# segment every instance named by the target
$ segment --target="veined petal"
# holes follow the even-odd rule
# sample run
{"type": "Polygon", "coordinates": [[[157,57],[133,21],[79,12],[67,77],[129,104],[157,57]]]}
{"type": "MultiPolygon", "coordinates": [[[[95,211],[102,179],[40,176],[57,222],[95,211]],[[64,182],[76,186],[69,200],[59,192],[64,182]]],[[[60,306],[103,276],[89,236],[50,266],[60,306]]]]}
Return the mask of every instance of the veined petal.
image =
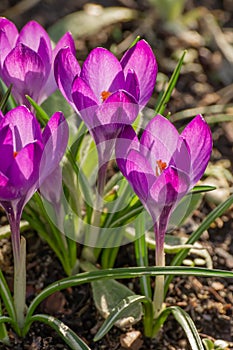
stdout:
{"type": "Polygon", "coordinates": [[[126,163],[128,154],[131,149],[137,150],[138,151],[140,146],[138,138],[134,130],[131,125],[125,125],[122,129],[117,138],[116,143],[115,149],[115,153],[117,164],[120,170],[125,177],[126,177],[126,163]]]}
{"type": "MultiPolygon", "coordinates": [[[[47,80],[45,85],[43,89],[43,96],[41,96],[41,103],[57,89],[57,84],[54,75],[54,61],[57,54],[62,48],[69,47],[74,56],[74,60],[75,60],[79,70],[80,68],[76,59],[75,58],[75,54],[76,54],[74,41],[72,37],[71,33],[66,33],[58,42],[55,48],[52,53],[52,59],[50,67],[50,72],[47,80]]],[[[65,64],[69,63],[69,61],[66,61],[65,64]]],[[[63,64],[62,69],[64,69],[64,65],[63,64]]]]}
{"type": "Polygon", "coordinates": [[[53,170],[53,172],[49,175],[47,176],[40,187],[40,192],[45,199],[54,204],[60,202],[62,190],[62,171],[59,165],[53,170]]]}
{"type": "Polygon", "coordinates": [[[186,127],[181,134],[181,135],[185,140],[190,149],[191,163],[191,169],[190,178],[193,186],[203,175],[209,161],[212,150],[212,138],[209,126],[205,121],[201,115],[197,115],[186,127]]]}
{"type": "Polygon", "coordinates": [[[18,35],[18,31],[14,23],[3,17],[0,17],[0,53],[1,51],[0,59],[1,65],[2,67],[5,58],[15,45],[18,35]]]}
{"type": "Polygon", "coordinates": [[[73,84],[72,89],[72,97],[75,107],[76,110],[80,113],[81,117],[90,129],[96,127],[98,123],[95,122],[95,118],[94,118],[96,111],[98,107],[98,102],[92,90],[91,89],[82,78],[78,77],[76,77],[73,84]]]}
{"type": "Polygon", "coordinates": [[[141,151],[150,161],[154,169],[156,169],[156,161],[161,160],[167,164],[169,164],[171,158],[177,147],[178,142],[179,138],[179,133],[170,121],[166,118],[160,115],[157,115],[148,123],[144,131],[140,140],[141,146],[141,151]]]}
{"type": "Polygon", "coordinates": [[[133,189],[143,203],[146,203],[148,196],[150,187],[154,177],[153,172],[150,165],[147,161],[138,151],[134,150],[130,150],[127,156],[125,163],[125,171],[127,180],[129,181],[133,189]]]}
{"type": "Polygon", "coordinates": [[[24,196],[33,186],[38,179],[39,173],[39,166],[43,149],[42,143],[38,141],[34,141],[36,142],[27,145],[22,149],[18,153],[7,174],[9,178],[10,182],[10,186],[12,186],[12,192],[15,191],[15,199],[24,196]]]}
{"type": "Polygon", "coordinates": [[[141,107],[144,107],[149,100],[153,92],[157,74],[158,69],[155,57],[151,48],[146,41],[140,40],[132,47],[125,53],[121,60],[121,63],[126,77],[129,69],[133,69],[137,76],[139,84],[140,92],[140,96],[139,103],[141,107]]]}
{"type": "Polygon", "coordinates": [[[15,152],[19,152],[22,148],[36,140],[42,141],[40,126],[37,120],[33,114],[24,106],[18,106],[7,113],[1,124],[2,127],[7,126],[12,130],[14,149],[15,152]]]}
{"type": "Polygon", "coordinates": [[[117,59],[112,53],[107,50],[99,47],[92,50],[83,64],[81,71],[81,78],[90,86],[99,102],[102,102],[101,95],[103,91],[113,92],[120,89],[124,89],[125,85],[125,80],[121,65],[117,59]]]}
{"type": "Polygon", "coordinates": [[[6,125],[5,127],[1,125],[0,126],[0,150],[1,148],[0,157],[0,172],[4,174],[6,174],[7,171],[14,158],[13,139],[12,132],[10,128],[6,125]]]}
{"type": "Polygon", "coordinates": [[[38,52],[41,42],[41,38],[45,39],[44,40],[44,44],[47,46],[48,50],[47,50],[50,55],[50,62],[51,60],[52,51],[51,42],[49,36],[45,30],[40,24],[35,21],[29,21],[21,30],[18,38],[17,43],[21,43],[27,46],[33,50],[33,51],[38,52]]]}
{"type": "Polygon", "coordinates": [[[53,172],[58,165],[64,154],[67,145],[69,134],[68,125],[64,116],[62,112],[56,112],[50,119],[46,126],[42,135],[44,146],[40,169],[40,185],[42,184],[45,178],[53,172]]]}
{"type": "Polygon", "coordinates": [[[126,77],[126,83],[125,90],[129,92],[134,97],[136,101],[139,101],[140,94],[140,90],[139,83],[137,76],[133,70],[131,69],[129,69],[129,70],[126,77]]]}
{"type": "Polygon", "coordinates": [[[185,173],[189,176],[190,176],[191,168],[191,158],[190,149],[186,141],[186,140],[181,137],[179,137],[179,141],[178,142],[177,147],[173,155],[169,165],[171,165],[175,168],[185,173]]]}
{"type": "Polygon", "coordinates": [[[138,114],[138,105],[135,100],[133,96],[122,90],[119,90],[109,96],[99,107],[96,113],[97,118],[95,126],[115,123],[122,124],[131,124],[136,118],[138,114]]]}
{"type": "Polygon", "coordinates": [[[170,206],[174,207],[180,199],[188,192],[189,188],[189,177],[184,173],[178,170],[171,166],[163,171],[160,176],[157,177],[154,183],[150,189],[150,194],[152,199],[156,202],[158,207],[162,208],[165,206],[170,206]]]}
{"type": "Polygon", "coordinates": [[[32,50],[25,46],[21,44],[19,44],[12,50],[6,58],[4,62],[3,71],[3,79],[7,85],[13,84],[12,92],[16,100],[20,103],[27,103],[27,101],[24,97],[26,93],[36,101],[38,101],[39,94],[45,80],[45,67],[39,55],[32,50]]]}
{"type": "Polygon", "coordinates": [[[74,105],[71,93],[72,91],[72,85],[75,77],[80,74],[81,69],[78,62],[76,58],[73,54],[70,48],[65,48],[60,50],[55,59],[54,66],[54,72],[56,81],[59,88],[63,95],[72,106],[74,107],[74,105]]]}

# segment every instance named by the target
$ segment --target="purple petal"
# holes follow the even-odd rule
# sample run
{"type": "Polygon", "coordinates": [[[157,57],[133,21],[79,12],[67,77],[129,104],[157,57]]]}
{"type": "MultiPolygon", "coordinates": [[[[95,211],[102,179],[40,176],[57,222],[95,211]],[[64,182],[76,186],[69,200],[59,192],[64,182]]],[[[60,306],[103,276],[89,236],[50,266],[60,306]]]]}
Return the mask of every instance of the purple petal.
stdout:
{"type": "Polygon", "coordinates": [[[140,92],[140,96],[139,103],[142,107],[146,105],[150,98],[153,92],[157,74],[158,69],[155,57],[151,48],[146,41],[140,40],[131,48],[125,53],[121,60],[121,63],[126,77],[129,70],[133,69],[137,76],[139,84],[140,92]]]}
{"type": "Polygon", "coordinates": [[[143,133],[140,141],[141,145],[141,152],[143,152],[144,156],[149,159],[154,169],[156,170],[156,161],[160,160],[168,165],[173,154],[177,148],[179,137],[179,133],[170,121],[161,115],[157,115],[148,123],[143,133]]]}
{"type": "Polygon", "coordinates": [[[116,143],[115,151],[117,164],[120,170],[125,177],[126,177],[126,164],[127,158],[129,151],[133,149],[138,151],[140,146],[138,138],[134,130],[131,125],[125,125],[121,131],[117,138],[116,143]]]}
{"type": "Polygon", "coordinates": [[[60,39],[53,50],[53,60],[54,60],[59,51],[64,48],[69,48],[74,56],[76,55],[75,43],[71,33],[69,32],[68,32],[64,34],[60,39]]]}
{"type": "Polygon", "coordinates": [[[15,45],[18,35],[18,31],[14,23],[3,17],[1,17],[0,20],[0,53],[1,51],[0,59],[1,65],[2,67],[5,58],[11,50],[15,45]]]}
{"type": "Polygon", "coordinates": [[[153,185],[150,190],[151,196],[157,204],[161,208],[166,205],[170,205],[174,206],[178,200],[179,200],[186,194],[189,189],[189,179],[187,175],[183,173],[172,167],[167,167],[162,173],[159,177],[157,177],[153,185]]]}
{"type": "Polygon", "coordinates": [[[11,129],[10,129],[7,124],[4,128],[1,124],[0,126],[0,150],[1,148],[0,157],[0,172],[4,173],[5,175],[7,171],[14,158],[13,139],[12,133],[11,129]]]}
{"type": "Polygon", "coordinates": [[[181,134],[181,135],[185,140],[190,150],[191,162],[191,172],[190,176],[192,185],[194,185],[203,175],[209,161],[212,150],[212,138],[210,128],[201,115],[197,115],[186,127],[181,134]]]}
{"type": "Polygon", "coordinates": [[[97,117],[96,124],[95,126],[115,123],[120,124],[132,124],[136,118],[138,114],[138,105],[133,97],[125,91],[120,90],[114,93],[107,98],[99,107],[96,113],[97,117]]]}
{"type": "Polygon", "coordinates": [[[44,45],[46,45],[48,50],[47,50],[50,55],[50,62],[51,60],[51,56],[52,52],[51,41],[47,33],[43,27],[38,23],[34,21],[30,21],[24,26],[20,32],[17,42],[23,44],[28,47],[32,49],[33,51],[38,52],[39,48],[41,44],[41,40],[43,37],[44,45]]]}
{"type": "Polygon", "coordinates": [[[53,172],[48,176],[47,176],[42,185],[40,188],[40,192],[45,199],[54,204],[59,203],[61,198],[62,186],[62,172],[60,166],[57,166],[53,172]]]}
{"type": "Polygon", "coordinates": [[[128,155],[125,164],[125,171],[127,180],[129,181],[135,192],[143,203],[146,203],[148,196],[149,192],[150,184],[154,177],[154,175],[152,169],[147,161],[139,152],[135,150],[131,150],[128,155]]]}
{"type": "Polygon", "coordinates": [[[40,187],[42,183],[43,183],[44,179],[52,173],[58,165],[64,155],[68,140],[69,134],[68,125],[64,116],[61,112],[56,112],[51,118],[47,124],[45,128],[42,137],[43,137],[44,149],[40,169],[40,187]]]}
{"type": "Polygon", "coordinates": [[[72,89],[72,85],[75,77],[76,76],[80,74],[81,69],[77,60],[73,54],[70,48],[66,48],[60,50],[55,59],[54,66],[54,72],[56,81],[59,88],[63,95],[71,105],[75,108],[74,105],[71,93],[72,89]]]}
{"type": "Polygon", "coordinates": [[[130,69],[126,77],[126,83],[125,90],[129,92],[134,97],[136,101],[139,101],[140,91],[138,79],[134,71],[130,69]]]}
{"type": "MultiPolygon", "coordinates": [[[[70,33],[66,33],[58,42],[55,48],[52,53],[52,61],[50,67],[50,73],[47,81],[46,84],[43,89],[43,96],[41,97],[41,101],[43,101],[54,92],[57,88],[57,84],[54,75],[54,61],[57,54],[62,48],[69,47],[69,48],[74,56],[75,63],[78,65],[78,69],[80,70],[80,68],[76,59],[75,58],[75,54],[76,54],[74,41],[71,34],[70,33]]],[[[66,65],[68,63],[69,65],[69,61],[66,61],[66,65]]],[[[65,68],[63,64],[62,69],[65,68]]]]}
{"type": "Polygon", "coordinates": [[[40,126],[37,120],[33,114],[24,106],[18,106],[7,113],[1,124],[2,127],[7,126],[11,129],[13,134],[14,150],[15,152],[19,152],[23,147],[37,140],[41,141],[42,139],[41,133],[40,126]]]}
{"type": "Polygon", "coordinates": [[[12,92],[15,98],[19,103],[29,104],[25,98],[26,93],[36,101],[38,101],[41,89],[45,81],[45,67],[39,55],[27,47],[21,44],[19,44],[14,48],[6,58],[4,64],[3,74],[3,78],[4,82],[8,85],[13,84],[12,92]]]}
{"type": "Polygon", "coordinates": [[[7,174],[9,178],[9,190],[15,198],[19,198],[24,196],[33,189],[34,193],[34,186],[38,179],[39,173],[39,166],[43,147],[40,141],[36,141],[33,143],[29,144],[19,151],[7,174]]]}
{"type": "Polygon", "coordinates": [[[78,77],[74,79],[74,82],[72,88],[72,97],[75,107],[76,110],[81,114],[81,118],[82,118],[89,128],[93,128],[99,125],[96,123],[94,118],[96,110],[98,106],[98,102],[92,90],[91,89],[85,82],[82,78],[78,77]]]}
{"type": "Polygon", "coordinates": [[[190,176],[191,166],[191,158],[189,146],[187,144],[186,140],[181,137],[180,136],[179,141],[177,147],[173,155],[169,165],[171,165],[175,168],[185,173],[189,176],[190,176]]]}
{"type": "Polygon", "coordinates": [[[101,94],[105,91],[111,93],[119,89],[124,89],[125,85],[125,81],[124,76],[121,65],[117,59],[112,53],[107,50],[103,48],[96,48],[91,51],[86,60],[84,61],[81,72],[81,78],[90,86],[99,102],[102,102],[101,94]]]}

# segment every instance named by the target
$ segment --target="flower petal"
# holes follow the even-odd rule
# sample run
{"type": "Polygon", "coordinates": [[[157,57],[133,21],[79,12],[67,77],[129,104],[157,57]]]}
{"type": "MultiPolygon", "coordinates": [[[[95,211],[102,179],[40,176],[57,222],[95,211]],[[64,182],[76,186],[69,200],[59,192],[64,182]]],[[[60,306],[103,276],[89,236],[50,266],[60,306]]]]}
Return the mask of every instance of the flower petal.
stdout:
{"type": "Polygon", "coordinates": [[[9,181],[9,185],[8,187],[14,199],[22,197],[26,195],[28,196],[29,191],[35,192],[34,186],[38,179],[39,173],[39,166],[41,158],[43,147],[42,143],[39,141],[35,141],[35,142],[27,145],[22,149],[18,153],[8,172],[9,181]]]}
{"type": "Polygon", "coordinates": [[[201,115],[197,115],[186,127],[181,134],[181,135],[185,140],[190,149],[191,163],[191,171],[190,178],[193,186],[203,175],[209,161],[212,150],[212,138],[209,126],[205,121],[201,115]]]}
{"type": "Polygon", "coordinates": [[[109,96],[99,107],[96,113],[97,117],[96,124],[95,126],[115,123],[120,124],[131,124],[136,118],[138,114],[138,105],[135,100],[133,96],[122,90],[119,90],[109,96]]]}
{"type": "Polygon", "coordinates": [[[125,53],[121,60],[121,64],[124,70],[125,76],[127,76],[129,69],[133,69],[138,79],[140,91],[140,96],[139,103],[141,107],[144,107],[149,100],[153,92],[157,74],[158,69],[155,57],[151,48],[146,41],[140,40],[132,47],[125,53]]]}
{"type": "Polygon", "coordinates": [[[81,69],[78,62],[76,58],[73,54],[70,48],[65,48],[60,50],[55,59],[54,66],[54,72],[56,81],[59,88],[63,95],[70,104],[75,108],[73,101],[72,95],[71,94],[72,90],[72,86],[75,76],[79,75],[81,70],[81,69]]]}
{"type": "Polygon", "coordinates": [[[121,65],[117,59],[112,53],[105,49],[100,47],[92,50],[83,64],[81,71],[81,78],[90,86],[99,102],[102,102],[101,95],[103,91],[111,92],[111,93],[119,89],[124,89],[125,85],[125,81],[124,76],[121,65]]]}
{"type": "Polygon", "coordinates": [[[24,106],[18,106],[7,113],[1,124],[2,127],[7,126],[12,130],[14,147],[14,152],[19,152],[22,148],[36,140],[42,141],[40,126],[37,120],[33,114],[24,106]]]}
{"type": "Polygon", "coordinates": [[[12,92],[15,98],[19,103],[28,105],[28,102],[24,96],[27,94],[36,101],[38,101],[41,89],[45,81],[45,67],[39,55],[27,47],[22,44],[18,44],[9,54],[6,58],[4,62],[3,77],[4,82],[8,85],[13,84],[12,92]]]}
{"type": "Polygon", "coordinates": [[[126,177],[126,163],[128,154],[131,149],[138,150],[139,150],[139,141],[137,136],[134,130],[131,125],[125,125],[122,129],[117,138],[116,143],[115,149],[115,153],[117,164],[120,170],[125,177],[126,177]]]}
{"type": "Polygon", "coordinates": [[[44,179],[52,173],[58,165],[62,158],[64,154],[67,145],[69,134],[68,125],[64,116],[61,112],[56,112],[50,119],[46,126],[42,135],[44,146],[40,169],[40,187],[44,180],[44,179]]]}
{"type": "Polygon", "coordinates": [[[21,30],[18,38],[17,43],[20,43],[32,49],[33,51],[38,52],[39,48],[41,44],[41,38],[45,39],[44,40],[44,45],[46,45],[48,49],[47,52],[48,52],[50,57],[49,58],[51,62],[52,55],[51,57],[52,53],[51,41],[49,37],[49,36],[45,30],[40,24],[35,21],[29,21],[21,30]]]}
{"type": "Polygon", "coordinates": [[[154,178],[154,175],[149,163],[147,161],[138,151],[134,150],[130,150],[130,151],[125,162],[125,171],[126,177],[135,192],[144,205],[146,203],[149,193],[149,189],[154,178]]]}
{"type": "Polygon", "coordinates": [[[4,126],[0,125],[0,150],[1,148],[0,157],[0,172],[4,173],[5,175],[7,171],[14,158],[13,139],[12,132],[8,125],[4,126]]]}
{"type": "MultiPolygon", "coordinates": [[[[57,54],[62,48],[69,47],[69,48],[75,57],[75,53],[76,54],[74,41],[72,37],[71,33],[66,33],[58,42],[55,48],[52,53],[52,61],[50,67],[50,73],[43,89],[43,96],[41,96],[41,103],[57,89],[57,84],[54,75],[54,61],[57,54]]],[[[76,59],[75,59],[79,69],[81,69],[80,68],[76,59]]],[[[64,68],[64,65],[61,67],[64,68]]],[[[65,63],[69,63],[69,61],[65,63]]]]}
{"type": "Polygon", "coordinates": [[[140,91],[138,79],[135,73],[132,69],[129,69],[128,73],[126,77],[126,83],[125,90],[129,92],[134,97],[136,101],[139,101],[140,91]]]}
{"type": "Polygon", "coordinates": [[[179,133],[170,121],[166,118],[160,115],[157,115],[148,123],[144,131],[140,140],[141,146],[141,151],[150,161],[154,169],[156,169],[156,161],[161,160],[167,164],[169,164],[171,158],[173,154],[177,148],[179,137],[179,133]]]}
{"type": "Polygon", "coordinates": [[[18,31],[14,23],[3,17],[0,17],[0,50],[1,54],[0,56],[1,68],[5,59],[5,58],[15,45],[18,35],[18,31]]]}

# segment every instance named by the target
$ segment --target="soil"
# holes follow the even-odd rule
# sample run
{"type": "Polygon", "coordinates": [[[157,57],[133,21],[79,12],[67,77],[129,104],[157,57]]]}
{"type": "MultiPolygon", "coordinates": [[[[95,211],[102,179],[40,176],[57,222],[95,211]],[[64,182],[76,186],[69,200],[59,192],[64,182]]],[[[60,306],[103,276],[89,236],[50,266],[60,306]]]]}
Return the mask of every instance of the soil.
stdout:
{"type": "MultiPolygon", "coordinates": [[[[187,20],[182,24],[167,24],[157,10],[153,8],[149,1],[121,0],[95,1],[94,3],[104,7],[121,6],[139,11],[138,16],[128,21],[109,24],[97,33],[86,34],[75,38],[77,47],[78,59],[83,60],[91,48],[98,46],[114,48],[119,58],[138,33],[147,40],[155,51],[161,75],[156,85],[155,92],[149,103],[152,108],[163,85],[163,77],[170,77],[179,57],[185,48],[189,50],[178,83],[165,112],[171,112],[173,120],[178,120],[181,111],[191,109],[191,115],[198,114],[205,107],[204,116],[217,118],[211,125],[214,141],[214,146],[208,178],[217,182],[219,189],[214,194],[204,197],[201,204],[184,226],[176,230],[175,234],[185,237],[189,235],[214,207],[232,193],[233,147],[233,121],[226,121],[226,115],[232,117],[233,85],[233,34],[232,30],[233,18],[233,4],[231,0],[186,0],[183,20],[187,20]],[[220,106],[225,105],[224,110],[214,111],[214,105],[220,106]],[[213,167],[219,171],[219,176],[213,176],[213,167]],[[194,9],[193,16],[188,16],[194,9]]],[[[171,282],[165,305],[178,305],[190,314],[202,338],[208,338],[212,340],[221,339],[227,341],[229,350],[233,348],[233,279],[216,279],[189,277],[177,277],[171,282]]],[[[103,321],[94,306],[91,288],[88,284],[54,294],[39,307],[39,311],[56,316],[76,332],[89,346],[92,350],[102,349],[115,350],[123,349],[121,342],[122,336],[127,332],[114,327],[101,341],[94,343],[93,338],[103,321]]],[[[61,0],[23,1],[5,0],[0,3],[0,14],[9,17],[20,29],[30,18],[39,21],[46,29],[68,14],[77,11],[88,11],[89,1],[61,0]]],[[[29,231],[24,234],[27,239],[27,303],[47,285],[61,278],[66,277],[58,259],[45,242],[40,239],[36,232],[29,231]]],[[[214,268],[229,270],[233,270],[233,213],[231,208],[213,223],[209,229],[201,237],[200,242],[210,254],[214,268]]],[[[25,339],[19,339],[10,328],[11,347],[0,345],[0,349],[21,349],[36,350],[69,349],[53,330],[42,324],[34,323],[25,339]]],[[[144,337],[141,323],[136,324],[133,329],[141,332],[140,341],[133,349],[183,350],[190,349],[187,340],[182,330],[173,318],[169,317],[157,339],[152,340],[144,337]]],[[[13,274],[10,241],[3,238],[0,242],[0,266],[11,287],[13,274]]],[[[115,266],[136,266],[132,244],[121,247],[115,266]]],[[[138,280],[125,281],[133,290],[138,291],[138,280]]],[[[3,215],[2,226],[6,223],[3,215]]]]}

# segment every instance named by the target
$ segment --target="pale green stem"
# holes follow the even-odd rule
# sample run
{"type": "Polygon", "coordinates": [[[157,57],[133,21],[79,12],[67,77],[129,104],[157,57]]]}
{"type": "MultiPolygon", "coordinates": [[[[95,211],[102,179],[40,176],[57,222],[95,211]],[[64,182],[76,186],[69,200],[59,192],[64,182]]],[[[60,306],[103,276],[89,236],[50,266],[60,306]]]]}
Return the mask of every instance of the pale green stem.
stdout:
{"type": "Polygon", "coordinates": [[[84,248],[82,254],[84,259],[89,260],[93,262],[96,260],[94,254],[94,248],[95,248],[98,241],[100,226],[101,216],[103,204],[103,199],[105,183],[106,177],[107,163],[103,165],[102,165],[99,170],[98,172],[97,187],[95,206],[93,210],[91,224],[90,229],[87,236],[89,238],[85,241],[85,245],[89,246],[84,248]]]}
{"type": "Polygon", "coordinates": [[[25,313],[26,301],[26,241],[23,236],[20,241],[20,225],[21,211],[16,209],[14,211],[13,207],[8,207],[7,214],[8,218],[11,229],[11,234],[12,246],[14,262],[14,301],[17,321],[19,328],[22,330],[24,326],[25,313]]]}
{"type": "MultiPolygon", "coordinates": [[[[154,309],[154,318],[156,319],[159,315],[163,309],[164,295],[164,283],[165,279],[164,275],[160,275],[162,276],[156,276],[155,281],[155,288],[153,301],[154,309]]],[[[157,266],[165,267],[165,257],[164,246],[164,242],[160,242],[158,238],[159,234],[155,237],[157,238],[156,243],[156,255],[155,259],[156,265],[157,266]]]]}

